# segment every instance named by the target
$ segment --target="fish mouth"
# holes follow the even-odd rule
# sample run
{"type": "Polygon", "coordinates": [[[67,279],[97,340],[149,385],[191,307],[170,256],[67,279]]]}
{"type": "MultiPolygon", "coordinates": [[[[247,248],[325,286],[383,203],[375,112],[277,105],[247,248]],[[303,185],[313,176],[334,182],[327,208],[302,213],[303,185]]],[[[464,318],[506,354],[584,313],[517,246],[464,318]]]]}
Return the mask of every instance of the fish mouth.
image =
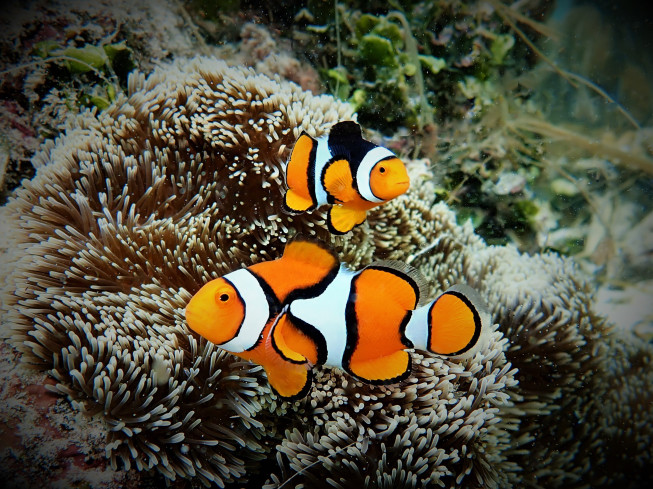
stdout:
{"type": "Polygon", "coordinates": [[[186,323],[190,330],[196,331],[197,326],[198,322],[198,316],[193,308],[189,308],[188,305],[185,310],[185,315],[186,323]]]}
{"type": "Polygon", "coordinates": [[[397,187],[406,190],[409,188],[410,183],[408,180],[406,181],[397,182],[395,185],[397,187]]]}

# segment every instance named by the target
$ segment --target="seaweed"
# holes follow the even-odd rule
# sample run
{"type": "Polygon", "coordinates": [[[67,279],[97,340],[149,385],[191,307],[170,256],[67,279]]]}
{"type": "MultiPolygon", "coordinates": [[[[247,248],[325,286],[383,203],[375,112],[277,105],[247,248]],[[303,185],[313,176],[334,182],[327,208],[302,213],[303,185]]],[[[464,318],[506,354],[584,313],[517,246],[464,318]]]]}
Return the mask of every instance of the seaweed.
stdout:
{"type": "Polygon", "coordinates": [[[392,94],[392,97],[375,98],[364,101],[360,108],[363,123],[388,134],[401,126],[421,131],[435,123],[459,116],[457,102],[462,97],[457,83],[470,76],[483,80],[493,78],[507,66],[522,69],[529,66],[530,60],[523,55],[525,46],[518,46],[509,26],[503,24],[495,13],[484,11],[479,5],[456,2],[440,2],[389,4],[392,8],[379,12],[370,7],[358,9],[350,3],[338,5],[331,17],[311,11],[314,19],[324,24],[296,25],[296,29],[301,33],[299,51],[310,51],[314,64],[321,68],[325,82],[329,80],[329,70],[336,68],[349,79],[350,93],[360,90],[371,93],[392,94]],[[382,118],[367,108],[376,103],[386,108],[382,118]],[[514,50],[516,55],[509,56],[514,50]]]}
{"type": "Polygon", "coordinates": [[[72,95],[79,106],[96,107],[99,111],[107,108],[115,98],[116,92],[126,87],[128,74],[135,66],[131,56],[131,50],[123,41],[115,43],[95,45],[88,43],[80,47],[72,46],[62,46],[55,41],[46,40],[35,44],[32,52],[35,57],[42,58],[44,63],[53,64],[57,66],[55,70],[58,75],[59,84],[63,86],[66,82],[71,81],[82,75],[90,75],[94,78],[88,80],[87,86],[82,87],[77,83],[78,90],[72,95]]]}

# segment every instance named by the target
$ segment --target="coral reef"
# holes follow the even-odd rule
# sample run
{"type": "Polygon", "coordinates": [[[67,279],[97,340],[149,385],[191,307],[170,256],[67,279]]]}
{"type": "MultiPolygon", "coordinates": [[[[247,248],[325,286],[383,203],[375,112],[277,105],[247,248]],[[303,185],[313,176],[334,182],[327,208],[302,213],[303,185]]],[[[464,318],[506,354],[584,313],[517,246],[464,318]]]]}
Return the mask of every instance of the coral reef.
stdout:
{"type": "Polygon", "coordinates": [[[317,137],[337,121],[353,117],[352,107],[329,96],[315,96],[296,85],[204,57],[161,66],[148,77],[132,72],[126,95],[120,94],[104,111],[83,111],[60,138],[47,142],[33,161],[37,171],[2,210],[7,252],[3,266],[3,326],[26,361],[50,373],[55,382],[51,389],[71,398],[74,408],[102,419],[107,431],[106,453],[113,468],[155,469],[168,479],[193,478],[209,486],[260,482],[270,488],[302,485],[346,487],[507,487],[525,484],[543,487],[576,487],[647,481],[642,471],[651,460],[650,420],[653,401],[649,370],[651,346],[619,338],[608,323],[594,312],[590,286],[573,263],[554,254],[522,255],[513,247],[486,246],[468,223],[460,227],[446,204],[434,204],[435,188],[423,161],[410,161],[412,191],[369,214],[369,220],[346,237],[330,238],[320,211],[294,218],[281,213],[283,167],[293,141],[304,130],[317,137]],[[434,295],[462,281],[478,289],[490,305],[495,324],[486,345],[472,358],[451,361],[415,352],[416,374],[397,386],[374,386],[356,382],[335,370],[320,369],[309,397],[294,403],[280,402],[268,387],[261,369],[221,351],[188,330],[182,317],[186,302],[204,282],[244,265],[278,257],[289,235],[296,232],[329,240],[342,259],[355,269],[382,258],[409,262],[425,275],[434,295]],[[602,438],[617,440],[629,450],[609,454],[602,438]],[[616,433],[612,420],[630,415],[626,430],[616,433]],[[591,464],[610,459],[602,474],[590,470],[591,464]]]}
{"type": "Polygon", "coordinates": [[[523,41],[505,19],[507,12],[543,32],[550,33],[548,28],[530,19],[540,17],[549,7],[542,2],[527,2],[513,9],[504,7],[498,2],[454,2],[443,0],[429,3],[413,2],[400,6],[378,5],[374,8],[357,2],[338,5],[336,9],[314,2],[296,21],[296,37],[328,88],[337,97],[350,102],[356,108],[361,124],[373,129],[402,135],[404,152],[429,157],[435,165],[439,197],[451,205],[463,218],[472,217],[477,232],[492,244],[519,243],[524,251],[539,251],[534,238],[542,226],[534,217],[540,207],[529,185],[539,176],[538,153],[541,143],[502,129],[510,110],[516,111],[527,105],[531,93],[520,89],[516,81],[523,72],[530,73],[532,63],[527,40],[523,41]],[[520,185],[505,186],[505,181],[512,174],[520,185]],[[529,11],[529,18],[518,11],[529,11]]]}
{"type": "Polygon", "coordinates": [[[158,61],[172,55],[190,55],[198,49],[197,40],[182,27],[175,2],[167,0],[147,0],[138,4],[124,0],[110,1],[102,0],[92,3],[76,0],[62,0],[46,1],[38,0],[29,4],[14,2],[8,5],[0,22],[5,34],[0,42],[1,61],[4,68],[29,61],[39,43],[53,42],[72,45],[76,42],[95,44],[111,41],[117,37],[123,39],[128,35],[138,65],[149,71],[158,61]]]}
{"type": "Polygon", "coordinates": [[[239,29],[234,34],[234,44],[212,45],[206,43],[183,6],[173,1],[148,0],[135,5],[127,0],[89,3],[72,0],[43,1],[39,0],[26,7],[19,4],[11,5],[0,21],[5,36],[0,41],[0,125],[3,135],[0,139],[0,201],[4,202],[7,194],[19,185],[21,178],[34,176],[30,159],[44,140],[55,138],[82,109],[93,106],[102,111],[115,99],[116,95],[127,90],[127,75],[135,67],[146,73],[162,60],[199,53],[224,59],[233,66],[252,66],[261,74],[280,75],[317,94],[322,91],[317,72],[309,65],[296,59],[288,41],[283,41],[276,37],[264,26],[242,20],[235,22],[239,29]]]}
{"type": "Polygon", "coordinates": [[[584,384],[574,389],[567,389],[560,401],[551,405],[551,422],[535,418],[539,427],[533,428],[538,437],[524,446],[526,453],[518,462],[532,483],[545,487],[620,487],[638,489],[649,487],[652,480],[650,465],[653,458],[653,441],[648,427],[653,418],[651,384],[653,380],[653,350],[650,343],[645,343],[628,333],[618,332],[602,339],[594,345],[595,362],[584,362],[581,366],[584,384]],[[585,370],[592,363],[594,372],[585,370]]]}
{"type": "Polygon", "coordinates": [[[299,61],[293,54],[288,42],[274,38],[268,28],[251,22],[244,24],[240,32],[241,41],[237,51],[232,56],[228,57],[230,66],[252,66],[258,73],[273,76],[278,75],[285,79],[299,84],[303,89],[308,90],[315,94],[320,94],[323,90],[317,71],[307,63],[299,61]]]}
{"type": "MultiPolygon", "coordinates": [[[[637,295],[643,287],[650,296],[651,254],[632,243],[647,242],[653,210],[651,203],[651,103],[653,91],[650,59],[639,46],[648,44],[650,35],[631,11],[627,22],[606,5],[577,6],[533,0],[509,5],[502,1],[462,2],[440,0],[432,2],[405,2],[400,5],[354,2],[332,5],[312,1],[296,16],[294,36],[332,94],[355,105],[362,125],[393,135],[387,145],[400,144],[406,154],[428,157],[433,163],[439,197],[453,208],[461,220],[471,217],[476,231],[490,244],[514,243],[529,253],[551,250],[576,257],[604,284],[604,297],[637,295]],[[637,280],[637,288],[622,285],[637,280]]],[[[640,316],[646,316],[651,330],[651,311],[640,307],[640,316]]]]}

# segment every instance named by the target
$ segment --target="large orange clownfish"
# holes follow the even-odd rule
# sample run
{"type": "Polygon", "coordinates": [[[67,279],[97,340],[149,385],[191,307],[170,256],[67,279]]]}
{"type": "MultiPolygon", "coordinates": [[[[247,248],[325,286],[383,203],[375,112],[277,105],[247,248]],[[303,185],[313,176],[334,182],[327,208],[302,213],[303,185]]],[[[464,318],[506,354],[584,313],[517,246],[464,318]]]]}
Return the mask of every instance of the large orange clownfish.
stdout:
{"type": "Polygon", "coordinates": [[[331,204],[326,221],[329,229],[332,234],[344,234],[365,221],[367,211],[405,193],[409,187],[409,178],[404,164],[396,155],[386,148],[374,144],[362,138],[360,125],[352,121],[343,121],[334,125],[326,135],[316,139],[303,132],[295,143],[286,170],[286,182],[288,189],[284,199],[284,209],[290,213],[300,213],[312,210],[324,204],[331,204]]]}
{"type": "Polygon", "coordinates": [[[206,284],[187,304],[186,316],[189,327],[223,349],[264,366],[271,386],[283,397],[292,398],[304,397],[311,385],[310,368],[314,365],[338,367],[364,382],[389,385],[405,378],[411,373],[411,358],[406,349],[413,348],[449,356],[474,353],[488,319],[485,307],[474,290],[466,286],[454,286],[426,305],[419,302],[424,290],[423,280],[415,270],[398,262],[379,262],[356,272],[341,265],[333,253],[320,243],[296,239],[287,246],[282,258],[238,270],[206,284]]]}

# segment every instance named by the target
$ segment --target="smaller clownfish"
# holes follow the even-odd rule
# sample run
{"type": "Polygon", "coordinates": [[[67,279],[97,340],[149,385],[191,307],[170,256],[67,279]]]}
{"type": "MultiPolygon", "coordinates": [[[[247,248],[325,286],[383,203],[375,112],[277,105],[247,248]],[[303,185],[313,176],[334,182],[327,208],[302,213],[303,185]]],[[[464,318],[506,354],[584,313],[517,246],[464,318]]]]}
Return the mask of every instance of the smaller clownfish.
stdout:
{"type": "Polygon", "coordinates": [[[327,219],[327,226],[332,234],[345,234],[364,222],[369,210],[405,193],[410,184],[405,165],[396,155],[386,148],[378,146],[362,138],[360,125],[352,121],[344,121],[333,125],[328,134],[316,139],[303,132],[295,143],[286,170],[286,182],[288,189],[284,199],[284,209],[287,213],[296,214],[312,210],[324,204],[331,204],[327,219]]]}
{"type": "Polygon", "coordinates": [[[447,356],[467,356],[477,351],[488,317],[485,306],[476,291],[460,284],[451,288],[424,305],[420,300],[424,292],[423,280],[417,271],[399,262],[380,262],[355,272],[341,265],[335,255],[320,243],[296,239],[287,245],[282,258],[235,271],[204,285],[186,306],[186,318],[190,328],[227,351],[263,366],[273,389],[284,398],[302,398],[311,387],[311,369],[314,364],[340,368],[366,383],[389,384],[404,380],[411,372],[411,356],[405,349],[413,348],[447,356]]]}

